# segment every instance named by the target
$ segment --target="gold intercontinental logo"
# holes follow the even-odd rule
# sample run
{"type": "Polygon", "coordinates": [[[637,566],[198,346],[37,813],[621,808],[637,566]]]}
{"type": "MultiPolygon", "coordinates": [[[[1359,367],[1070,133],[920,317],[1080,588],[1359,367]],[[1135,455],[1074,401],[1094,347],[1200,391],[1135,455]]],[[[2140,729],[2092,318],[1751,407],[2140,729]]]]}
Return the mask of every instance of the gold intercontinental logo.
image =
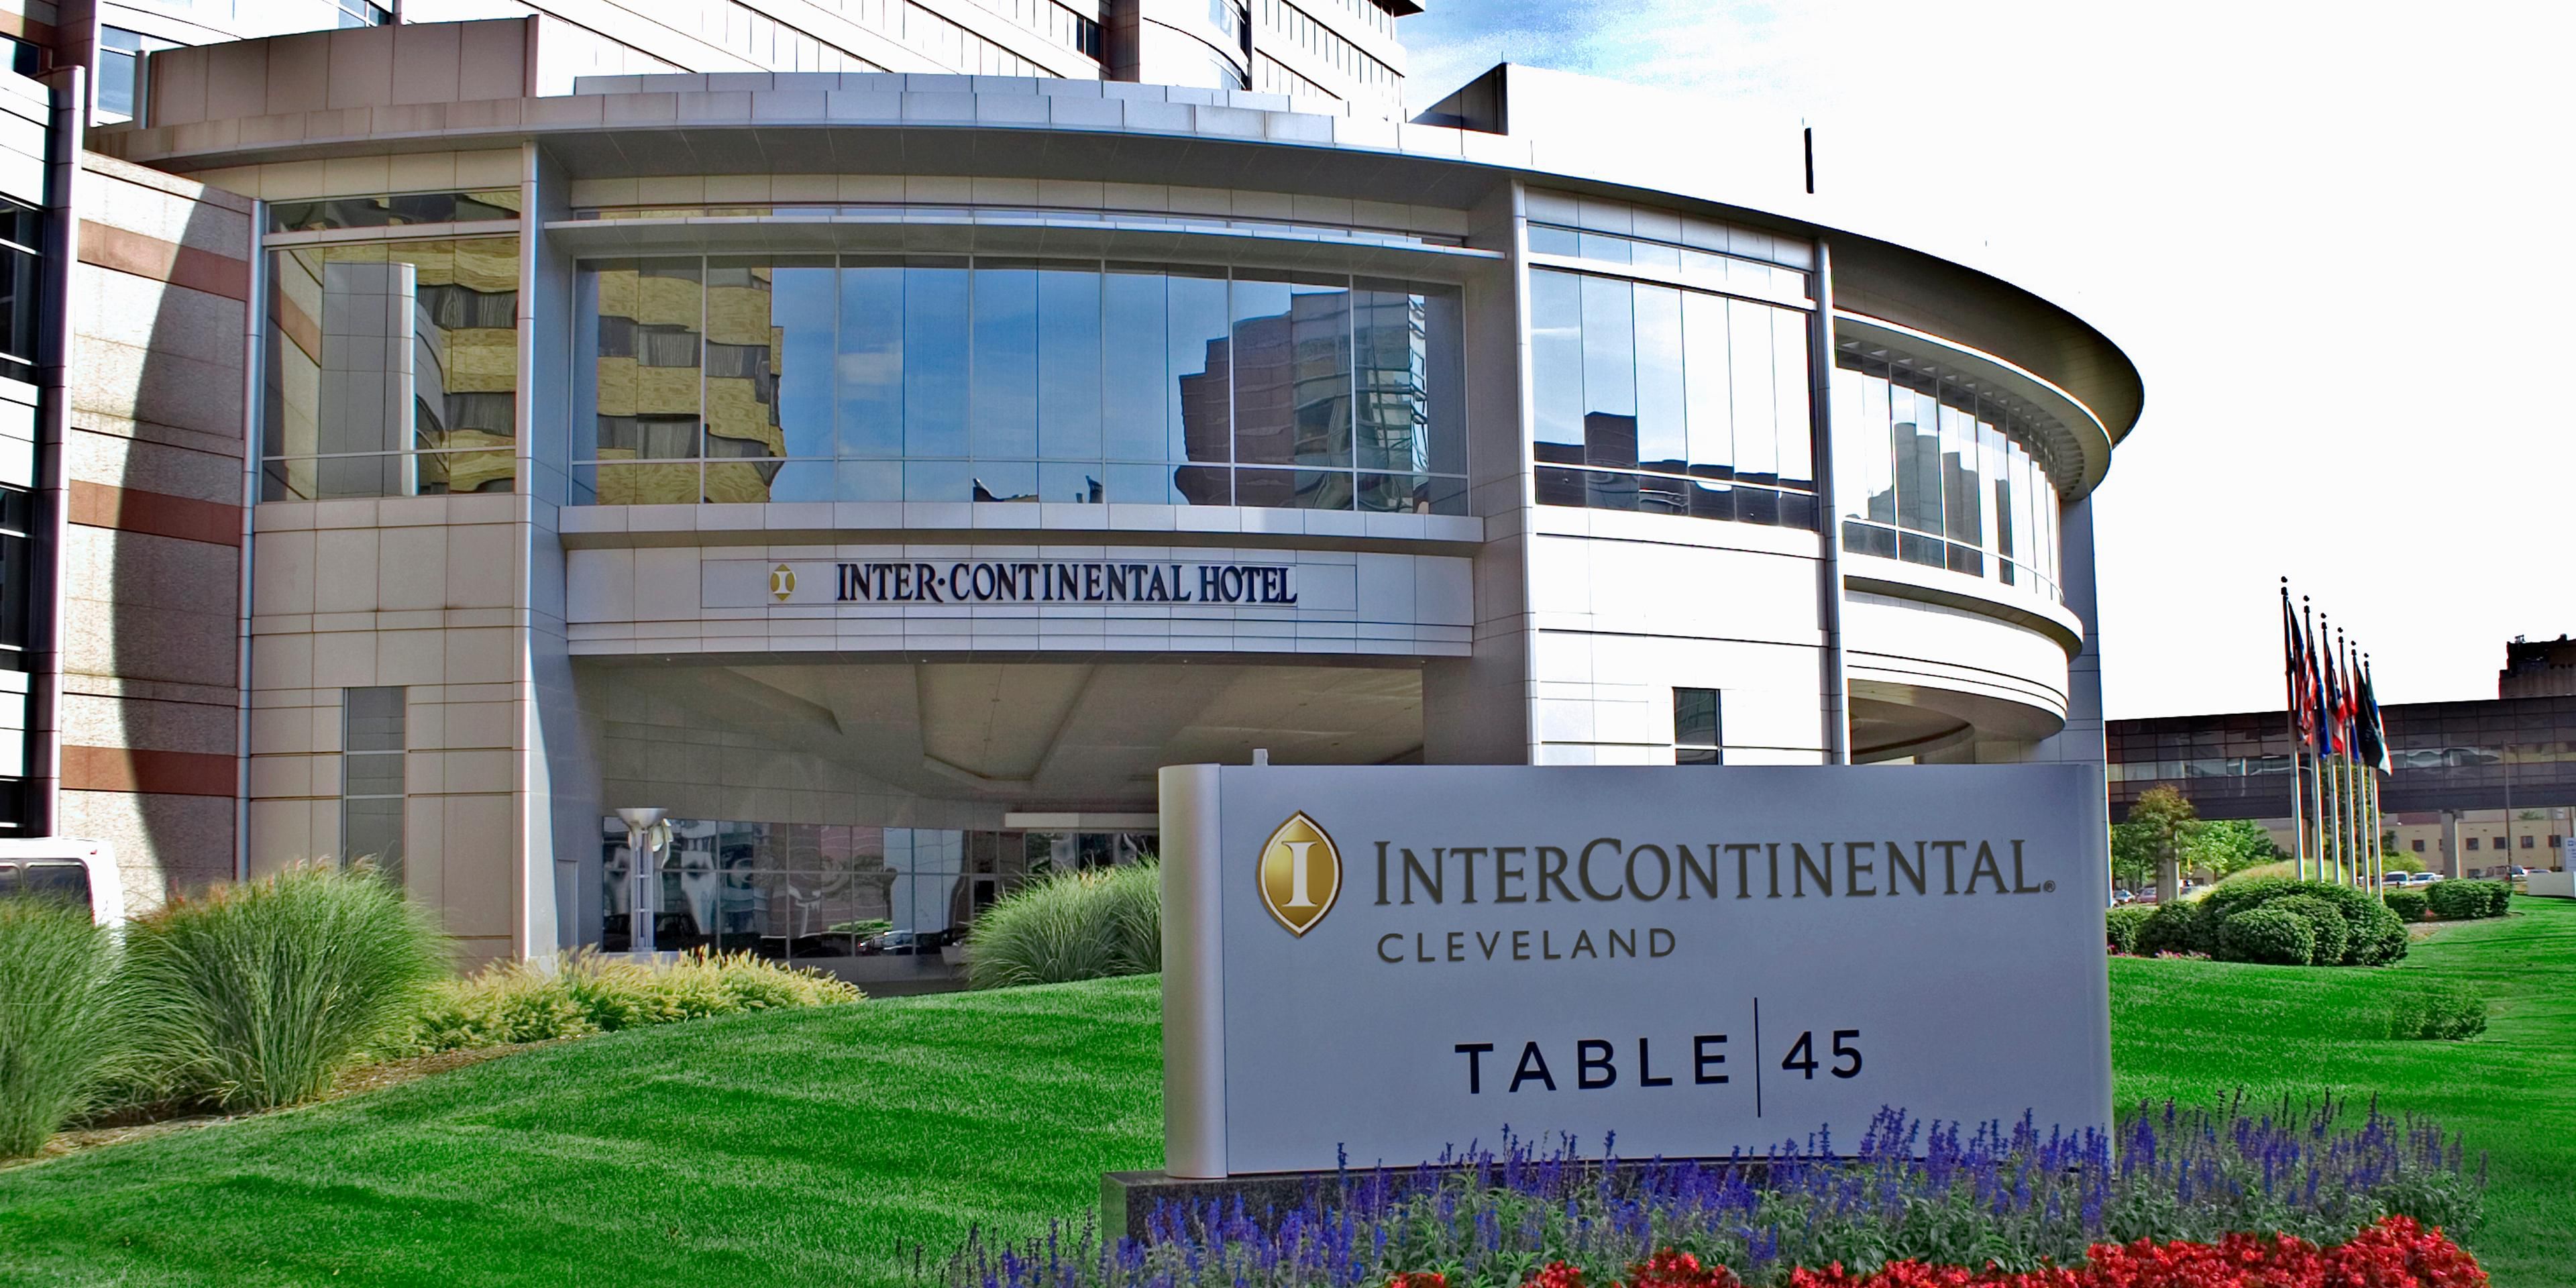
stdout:
{"type": "Polygon", "coordinates": [[[788,564],[780,563],[773,568],[769,576],[770,590],[775,600],[784,602],[791,598],[797,586],[797,574],[788,564]]]}
{"type": "Polygon", "coordinates": [[[1301,937],[1327,914],[1333,905],[1341,884],[1341,861],[1332,839],[1302,810],[1281,824],[1266,841],[1259,857],[1258,880],[1263,904],[1275,919],[1292,934],[1301,937]]]}

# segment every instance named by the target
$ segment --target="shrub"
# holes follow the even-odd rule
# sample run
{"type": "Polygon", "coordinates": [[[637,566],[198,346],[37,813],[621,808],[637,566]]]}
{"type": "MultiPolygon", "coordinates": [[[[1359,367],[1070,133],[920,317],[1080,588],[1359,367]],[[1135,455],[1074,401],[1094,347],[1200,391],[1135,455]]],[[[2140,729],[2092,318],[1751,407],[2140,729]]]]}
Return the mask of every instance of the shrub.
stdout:
{"type": "Polygon", "coordinates": [[[2306,917],[2275,907],[2259,907],[2234,914],[2221,923],[2217,955],[2221,960],[2282,965],[2303,965],[2311,962],[2317,940],[2314,927],[2306,917]]]}
{"type": "Polygon", "coordinates": [[[2107,909],[2106,915],[2107,946],[2113,951],[2125,954],[2137,953],[2141,929],[2154,916],[2156,909],[2146,906],[2128,905],[2107,909]]]}
{"type": "Polygon", "coordinates": [[[781,966],[744,952],[726,954],[690,953],[673,962],[646,963],[609,959],[584,949],[558,958],[553,963],[499,962],[470,977],[441,984],[405,1030],[382,1049],[385,1055],[409,1055],[583,1036],[620,1029],[739,1012],[839,1004],[863,1000],[861,990],[819,972],[781,966]]]}
{"type": "Polygon", "coordinates": [[[1061,872],[1020,889],[980,914],[969,939],[969,982],[979,989],[1151,973],[1161,969],[1159,869],[1153,862],[1141,862],[1108,868],[1061,872]]]}
{"type": "Polygon", "coordinates": [[[44,898],[0,898],[0,1158],[33,1155],[60,1126],[91,1106],[107,1074],[123,1052],[128,1019],[110,936],[79,906],[44,898]]]}
{"type": "Polygon", "coordinates": [[[2408,945],[2403,923],[2368,893],[2335,882],[2258,878],[2223,882],[2197,905],[2197,917],[2190,930],[2192,941],[2201,950],[2220,957],[2219,932],[2227,920],[2237,914],[2293,897],[2322,900],[2338,911],[2346,923],[2347,937],[2338,961],[2318,960],[2316,964],[2379,965],[2403,957],[2408,945]]]}
{"type": "Polygon", "coordinates": [[[2482,997],[2457,988],[2427,988],[2401,992],[2390,1001],[2389,1037],[2400,1039],[2423,1040],[2461,1040],[2483,1032],[2487,1022],[2487,1007],[2482,997]]]}
{"type": "Polygon", "coordinates": [[[2383,892],[2382,903],[2403,922],[2422,921],[2430,904],[2424,891],[2414,889],[2390,889],[2383,892]]]}
{"type": "Polygon", "coordinates": [[[2139,928],[2135,949],[2140,956],[2152,956],[2168,953],[2202,952],[2195,940],[2197,917],[2196,905],[2178,902],[2157,906],[2139,928]]]}
{"type": "Polygon", "coordinates": [[[154,1097],[206,1103],[228,1110],[267,1108],[305,1100],[326,1091],[337,1071],[408,1019],[446,967],[445,939],[431,919],[365,865],[342,869],[317,864],[298,866],[259,881],[217,887],[202,897],[180,899],[128,927],[127,960],[141,1010],[138,1031],[151,1071],[143,1090],[154,1097]]]}
{"type": "Polygon", "coordinates": [[[2352,928],[2334,901],[2313,894],[2301,893],[2274,900],[2262,906],[2292,913],[2308,920],[2314,933],[2314,946],[2310,959],[2310,964],[2330,966],[2342,964],[2351,940],[2352,928]]]}
{"type": "Polygon", "coordinates": [[[2425,891],[2432,915],[2447,920],[2466,920],[2504,915],[2512,887],[2508,882],[2455,879],[2432,883],[2425,891]]]}

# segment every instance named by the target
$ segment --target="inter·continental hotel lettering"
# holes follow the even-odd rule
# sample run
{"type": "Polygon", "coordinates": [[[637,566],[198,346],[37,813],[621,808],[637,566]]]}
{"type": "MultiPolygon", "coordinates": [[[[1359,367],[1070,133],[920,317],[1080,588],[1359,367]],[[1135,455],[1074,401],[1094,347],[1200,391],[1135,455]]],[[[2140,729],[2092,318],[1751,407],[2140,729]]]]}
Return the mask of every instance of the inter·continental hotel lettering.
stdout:
{"type": "Polygon", "coordinates": [[[1225,563],[1020,562],[973,561],[944,564],[921,562],[837,563],[835,602],[872,603],[1065,603],[1069,604],[1194,603],[1291,607],[1299,602],[1292,566],[1225,563]]]}

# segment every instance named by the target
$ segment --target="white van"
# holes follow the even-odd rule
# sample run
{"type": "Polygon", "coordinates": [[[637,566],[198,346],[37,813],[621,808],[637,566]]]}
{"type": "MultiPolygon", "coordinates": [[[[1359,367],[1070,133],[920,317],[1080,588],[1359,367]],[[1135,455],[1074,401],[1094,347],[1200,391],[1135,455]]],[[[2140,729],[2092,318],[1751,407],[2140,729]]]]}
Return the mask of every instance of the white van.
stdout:
{"type": "Polygon", "coordinates": [[[22,895],[61,897],[81,902],[100,925],[119,926],[126,920],[121,882],[110,845],[102,841],[62,838],[0,839],[0,898],[22,895]]]}

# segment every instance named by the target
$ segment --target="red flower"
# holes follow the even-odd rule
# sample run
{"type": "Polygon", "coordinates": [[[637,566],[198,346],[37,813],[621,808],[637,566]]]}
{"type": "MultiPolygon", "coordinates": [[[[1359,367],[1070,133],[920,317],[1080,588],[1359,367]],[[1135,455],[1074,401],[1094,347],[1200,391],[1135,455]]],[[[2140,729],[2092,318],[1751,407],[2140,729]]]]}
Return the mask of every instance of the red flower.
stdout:
{"type": "Polygon", "coordinates": [[[1584,1274],[1581,1268],[1562,1261],[1554,1261],[1542,1268],[1526,1282],[1523,1288],[1586,1288],[1584,1274]]]}
{"type": "Polygon", "coordinates": [[[1694,1254],[1666,1248],[1629,1268],[1627,1283],[1629,1288],[1738,1288],[1739,1282],[1730,1270],[1722,1266],[1704,1267],[1694,1254]]]}
{"type": "Polygon", "coordinates": [[[1391,1277],[1387,1288],[1447,1288],[1445,1275],[1439,1272],[1400,1272],[1391,1277]]]}

